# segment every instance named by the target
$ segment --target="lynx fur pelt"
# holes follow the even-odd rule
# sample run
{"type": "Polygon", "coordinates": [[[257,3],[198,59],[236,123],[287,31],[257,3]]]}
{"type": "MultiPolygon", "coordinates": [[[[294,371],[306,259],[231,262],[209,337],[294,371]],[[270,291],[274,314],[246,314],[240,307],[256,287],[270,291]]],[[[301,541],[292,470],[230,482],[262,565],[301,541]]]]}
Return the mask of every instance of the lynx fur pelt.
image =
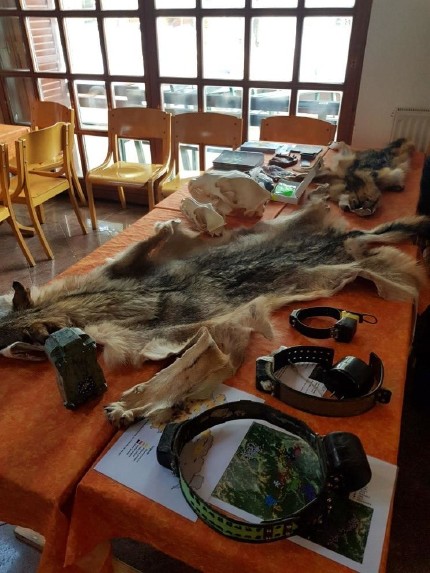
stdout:
{"type": "Polygon", "coordinates": [[[272,336],[270,312],[287,304],[331,296],[359,276],[374,282],[381,297],[413,300],[425,278],[425,269],[412,257],[388,244],[419,236],[430,237],[430,219],[424,216],[400,219],[366,232],[347,229],[341,219],[332,215],[325,202],[316,200],[290,216],[257,223],[253,228],[232,230],[219,238],[206,239],[186,229],[176,220],[156,224],[154,236],[133,245],[114,259],[86,274],[66,277],[30,292],[18,282],[14,283],[13,310],[0,320],[0,349],[17,341],[43,344],[50,333],[66,326],[81,327],[103,347],[105,365],[112,368],[128,363],[138,368],[146,361],[170,358],[170,364],[149,380],[132,388],[105,408],[109,420],[116,425],[126,425],[143,416],[158,421],[167,421],[174,410],[188,399],[203,398],[209,395],[217,384],[233,376],[243,361],[252,331],[268,338],[272,336]]]}
{"type": "Polygon", "coordinates": [[[356,151],[343,142],[333,143],[332,148],[337,154],[331,156],[330,166],[325,165],[316,177],[316,181],[323,183],[314,193],[314,195],[322,195],[339,204],[340,209],[353,212],[360,216],[368,216],[373,214],[381,201],[383,191],[387,190],[396,191],[403,191],[405,178],[409,169],[411,155],[414,150],[414,144],[403,137],[390,143],[382,149],[371,149],[356,151]]]}

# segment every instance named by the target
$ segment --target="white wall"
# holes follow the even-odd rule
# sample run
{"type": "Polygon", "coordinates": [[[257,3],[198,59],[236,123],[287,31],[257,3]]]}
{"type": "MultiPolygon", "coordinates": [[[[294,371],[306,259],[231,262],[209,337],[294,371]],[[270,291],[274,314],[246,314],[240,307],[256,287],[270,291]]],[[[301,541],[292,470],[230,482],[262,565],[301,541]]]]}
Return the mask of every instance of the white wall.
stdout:
{"type": "Polygon", "coordinates": [[[352,143],[355,148],[381,147],[389,142],[394,109],[402,106],[424,108],[430,108],[430,0],[373,0],[366,47],[352,143]]]}

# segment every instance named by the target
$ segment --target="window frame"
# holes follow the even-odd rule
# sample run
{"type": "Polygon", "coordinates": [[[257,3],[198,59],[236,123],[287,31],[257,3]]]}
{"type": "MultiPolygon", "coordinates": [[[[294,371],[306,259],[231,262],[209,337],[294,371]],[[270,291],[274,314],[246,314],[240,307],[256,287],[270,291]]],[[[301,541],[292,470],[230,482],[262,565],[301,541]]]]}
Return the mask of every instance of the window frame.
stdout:
{"type": "MultiPolygon", "coordinates": [[[[102,82],[106,84],[106,101],[108,109],[115,107],[111,86],[116,83],[140,83],[145,84],[146,106],[161,109],[161,84],[189,84],[197,86],[197,103],[199,112],[204,110],[204,86],[228,87],[234,84],[242,89],[242,115],[244,119],[244,140],[248,139],[248,119],[250,111],[250,88],[290,89],[290,114],[296,110],[298,94],[301,90],[343,92],[338,124],[337,139],[349,143],[352,139],[367,33],[373,0],[356,0],[353,8],[305,8],[305,0],[298,0],[297,8],[252,8],[250,0],[245,0],[245,7],[228,9],[202,8],[202,0],[196,0],[196,8],[156,9],[154,0],[139,0],[137,9],[102,10],[100,0],[95,0],[95,9],[68,10],[60,9],[60,0],[55,0],[55,9],[39,7],[24,10],[17,0],[17,8],[0,8],[0,16],[18,16],[26,49],[31,61],[29,70],[0,70],[0,113],[6,123],[15,123],[8,100],[13,94],[7,94],[6,78],[27,78],[31,80],[34,94],[26,94],[29,111],[32,98],[39,97],[38,82],[40,78],[66,80],[69,91],[70,104],[78,110],[77,94],[73,87],[76,80],[102,82]],[[348,58],[344,82],[340,84],[330,84],[299,81],[300,50],[303,26],[303,19],[308,16],[338,16],[353,17],[348,58]],[[297,28],[292,79],[288,82],[249,80],[250,52],[245,48],[249,44],[251,19],[257,16],[296,16],[297,28]],[[245,20],[244,78],[240,80],[203,79],[203,63],[201,22],[206,16],[242,16],[245,20]],[[159,76],[156,29],[155,21],[158,16],[196,18],[197,42],[197,77],[191,78],[159,76]],[[140,23],[145,76],[114,75],[109,73],[103,19],[128,16],[138,18],[140,23]],[[72,73],[66,45],[64,18],[84,17],[97,19],[104,72],[100,74],[72,73]],[[26,17],[57,18],[60,40],[63,47],[65,67],[65,72],[38,72],[31,57],[32,50],[27,34],[26,17]]],[[[77,116],[76,131],[79,151],[84,174],[88,168],[83,135],[106,135],[106,130],[95,129],[81,124],[77,116]]],[[[34,0],[34,4],[42,6],[45,0],[34,0]]]]}

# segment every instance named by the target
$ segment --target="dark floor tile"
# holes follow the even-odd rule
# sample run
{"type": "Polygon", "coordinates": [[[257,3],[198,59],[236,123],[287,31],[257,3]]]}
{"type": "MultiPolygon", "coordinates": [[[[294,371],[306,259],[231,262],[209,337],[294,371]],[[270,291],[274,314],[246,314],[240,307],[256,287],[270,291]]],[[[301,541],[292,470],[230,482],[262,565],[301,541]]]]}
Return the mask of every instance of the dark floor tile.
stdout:
{"type": "Polygon", "coordinates": [[[170,557],[163,553],[156,550],[148,545],[140,543],[130,539],[114,539],[112,545],[114,554],[117,558],[140,571],[147,573],[198,573],[195,569],[190,567],[184,563],[170,557]]]}
{"type": "MultiPolygon", "coordinates": [[[[147,212],[147,207],[130,205],[124,211],[117,203],[97,200],[98,227],[97,231],[92,231],[88,207],[81,208],[88,231],[87,235],[83,234],[74,212],[67,197],[60,196],[45,204],[45,222],[43,226],[44,232],[55,257],[52,261],[48,259],[37,236],[26,238],[26,242],[36,262],[36,266],[32,269],[26,261],[11,231],[10,226],[6,224],[0,225],[0,295],[11,291],[12,282],[16,280],[27,286],[44,284],[49,281],[133,223],[147,212]]],[[[25,207],[18,205],[16,211],[18,219],[25,225],[30,225],[31,222],[25,207]]]]}
{"type": "MultiPolygon", "coordinates": [[[[409,372],[405,392],[398,462],[399,469],[394,500],[394,504],[387,569],[387,573],[430,573],[430,522],[429,518],[430,504],[430,458],[428,446],[430,442],[430,403],[427,397],[427,388],[423,389],[418,383],[416,372],[411,366],[409,372]]],[[[430,367],[427,379],[430,382],[430,367]]]]}
{"type": "Polygon", "coordinates": [[[17,540],[14,534],[14,526],[3,523],[0,527],[0,573],[36,573],[40,559],[40,552],[26,544],[17,540]]]}

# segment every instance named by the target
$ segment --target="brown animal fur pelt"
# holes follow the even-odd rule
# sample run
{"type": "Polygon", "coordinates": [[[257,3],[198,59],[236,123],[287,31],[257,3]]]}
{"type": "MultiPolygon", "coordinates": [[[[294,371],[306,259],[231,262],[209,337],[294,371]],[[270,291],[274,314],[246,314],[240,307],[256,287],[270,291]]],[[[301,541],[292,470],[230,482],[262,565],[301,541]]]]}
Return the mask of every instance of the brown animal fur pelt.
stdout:
{"type": "Polygon", "coordinates": [[[130,363],[138,368],[145,360],[159,360],[173,355],[179,357],[150,380],[131,389],[106,408],[108,418],[117,425],[128,424],[142,416],[164,421],[188,398],[204,398],[216,385],[234,374],[244,358],[250,335],[254,331],[271,338],[270,312],[289,303],[331,296],[359,276],[372,280],[383,298],[413,299],[425,278],[425,270],[414,258],[391,246],[382,246],[382,243],[395,243],[418,235],[430,238],[430,219],[424,216],[407,218],[379,226],[372,231],[347,230],[339,219],[332,216],[325,202],[317,201],[289,216],[259,223],[252,228],[233,230],[229,236],[207,240],[186,230],[175,220],[157,224],[155,234],[147,240],[137,243],[116,258],[87,274],[70,276],[29,292],[19,283],[14,283],[14,310],[0,320],[0,349],[16,341],[43,343],[51,332],[66,326],[79,326],[103,346],[106,366],[130,363]]]}
{"type": "Polygon", "coordinates": [[[319,187],[314,194],[325,195],[340,206],[344,211],[351,211],[361,216],[368,216],[374,213],[381,198],[381,192],[385,190],[400,191],[404,188],[405,176],[409,168],[410,158],[414,148],[413,143],[403,138],[392,142],[383,149],[370,149],[362,151],[355,151],[349,146],[341,141],[333,146],[337,152],[330,166],[323,167],[315,179],[319,182],[327,184],[319,187]]]}

